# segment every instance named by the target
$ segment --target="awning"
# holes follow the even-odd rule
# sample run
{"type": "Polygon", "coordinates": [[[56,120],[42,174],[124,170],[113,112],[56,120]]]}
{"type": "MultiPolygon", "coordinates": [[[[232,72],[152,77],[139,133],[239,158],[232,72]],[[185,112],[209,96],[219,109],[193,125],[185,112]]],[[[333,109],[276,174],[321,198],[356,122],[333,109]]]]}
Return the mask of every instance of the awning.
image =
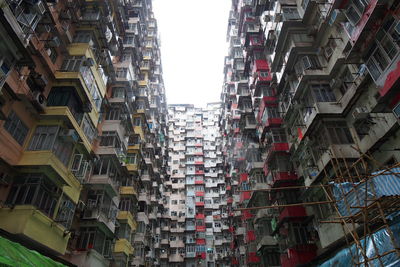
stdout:
{"type": "Polygon", "coordinates": [[[5,238],[0,236],[0,265],[10,266],[29,267],[33,266],[48,267],[61,267],[66,266],[38,253],[38,251],[30,250],[23,246],[18,243],[13,242],[5,238]]]}

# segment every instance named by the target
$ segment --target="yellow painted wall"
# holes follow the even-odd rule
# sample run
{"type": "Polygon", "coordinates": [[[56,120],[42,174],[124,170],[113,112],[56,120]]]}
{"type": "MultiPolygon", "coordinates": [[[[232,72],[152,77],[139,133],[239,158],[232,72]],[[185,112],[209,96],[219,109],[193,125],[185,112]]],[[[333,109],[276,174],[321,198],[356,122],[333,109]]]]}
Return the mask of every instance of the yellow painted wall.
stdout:
{"type": "Polygon", "coordinates": [[[22,206],[17,206],[13,209],[5,208],[0,209],[0,228],[14,234],[22,234],[28,237],[61,254],[64,254],[65,252],[70,235],[68,234],[64,234],[65,228],[54,222],[41,212],[34,207],[29,205],[20,205],[22,206]]]}

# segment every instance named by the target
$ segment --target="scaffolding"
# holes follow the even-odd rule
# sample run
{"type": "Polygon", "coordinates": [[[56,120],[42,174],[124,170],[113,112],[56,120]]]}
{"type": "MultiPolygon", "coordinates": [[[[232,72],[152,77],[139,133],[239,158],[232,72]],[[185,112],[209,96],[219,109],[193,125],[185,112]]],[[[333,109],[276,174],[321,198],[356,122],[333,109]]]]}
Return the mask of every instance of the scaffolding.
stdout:
{"type": "Polygon", "coordinates": [[[342,266],[400,266],[400,163],[389,166],[384,166],[369,153],[362,153],[357,147],[351,147],[359,153],[360,157],[351,161],[339,155],[337,150],[329,150],[331,156],[330,165],[331,171],[329,176],[326,165],[321,174],[319,181],[325,181],[325,183],[314,184],[309,186],[303,185],[298,185],[283,187],[272,187],[264,189],[242,191],[265,191],[272,194],[279,191],[286,190],[301,189],[303,193],[314,188],[323,190],[326,201],[309,201],[287,204],[279,204],[266,206],[237,208],[236,210],[278,209],[293,206],[329,205],[335,213],[325,219],[317,221],[321,224],[337,224],[341,225],[346,246],[330,259],[326,259],[316,265],[321,267],[342,266]]]}

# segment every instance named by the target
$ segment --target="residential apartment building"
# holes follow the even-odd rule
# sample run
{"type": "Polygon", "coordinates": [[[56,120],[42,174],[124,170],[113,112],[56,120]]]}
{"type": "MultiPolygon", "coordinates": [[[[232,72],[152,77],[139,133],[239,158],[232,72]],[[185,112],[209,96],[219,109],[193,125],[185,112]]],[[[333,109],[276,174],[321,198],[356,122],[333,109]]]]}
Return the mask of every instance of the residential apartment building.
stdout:
{"type": "MultiPolygon", "coordinates": [[[[389,194],[378,192],[380,187],[387,186],[387,173],[397,173],[400,157],[398,149],[400,132],[398,120],[400,115],[399,64],[400,5],[398,1],[353,0],[296,1],[233,0],[228,23],[227,40],[231,44],[225,62],[225,76],[221,100],[223,104],[221,127],[230,229],[232,234],[231,266],[336,266],[340,263],[350,267],[368,263],[385,266],[398,263],[398,225],[391,209],[383,204],[369,205],[374,201],[381,204],[384,198],[400,195],[397,185],[391,185],[394,191],[389,194]],[[367,237],[376,240],[368,244],[360,240],[367,237]],[[361,187],[364,193],[354,196],[361,187]],[[367,188],[366,181],[375,184],[367,188]]],[[[395,197],[387,201],[395,206],[395,197]]]]}
{"type": "MultiPolygon", "coordinates": [[[[92,1],[68,0],[50,1],[2,0],[0,4],[0,106],[1,110],[0,133],[0,233],[9,239],[65,265],[74,266],[158,266],[158,249],[153,245],[158,213],[161,217],[162,205],[161,199],[167,164],[167,112],[156,20],[153,13],[151,0],[121,1],[92,1]]],[[[20,262],[19,251],[11,261],[20,262]]],[[[34,259],[41,255],[27,252],[34,259]]]]}
{"type": "Polygon", "coordinates": [[[221,138],[219,129],[220,111],[220,103],[209,103],[206,108],[196,108],[192,105],[169,105],[169,162],[170,180],[165,183],[166,188],[164,202],[169,206],[165,207],[161,231],[161,245],[165,254],[161,256],[161,266],[226,266],[230,264],[224,264],[224,256],[228,253],[230,238],[227,225],[226,200],[225,195],[226,189],[222,166],[221,138]]]}

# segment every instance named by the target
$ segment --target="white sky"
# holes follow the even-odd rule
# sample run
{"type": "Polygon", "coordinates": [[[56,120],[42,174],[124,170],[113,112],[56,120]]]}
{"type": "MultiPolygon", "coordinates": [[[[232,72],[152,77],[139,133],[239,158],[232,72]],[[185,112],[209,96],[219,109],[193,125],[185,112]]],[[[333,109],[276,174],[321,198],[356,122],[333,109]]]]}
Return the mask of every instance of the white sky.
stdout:
{"type": "Polygon", "coordinates": [[[223,78],[224,57],[227,53],[226,34],[229,11],[231,4],[231,0],[153,0],[153,8],[158,24],[158,28],[161,39],[161,50],[163,74],[168,104],[193,104],[198,107],[205,107],[205,103],[220,101],[220,96],[223,78]]]}

